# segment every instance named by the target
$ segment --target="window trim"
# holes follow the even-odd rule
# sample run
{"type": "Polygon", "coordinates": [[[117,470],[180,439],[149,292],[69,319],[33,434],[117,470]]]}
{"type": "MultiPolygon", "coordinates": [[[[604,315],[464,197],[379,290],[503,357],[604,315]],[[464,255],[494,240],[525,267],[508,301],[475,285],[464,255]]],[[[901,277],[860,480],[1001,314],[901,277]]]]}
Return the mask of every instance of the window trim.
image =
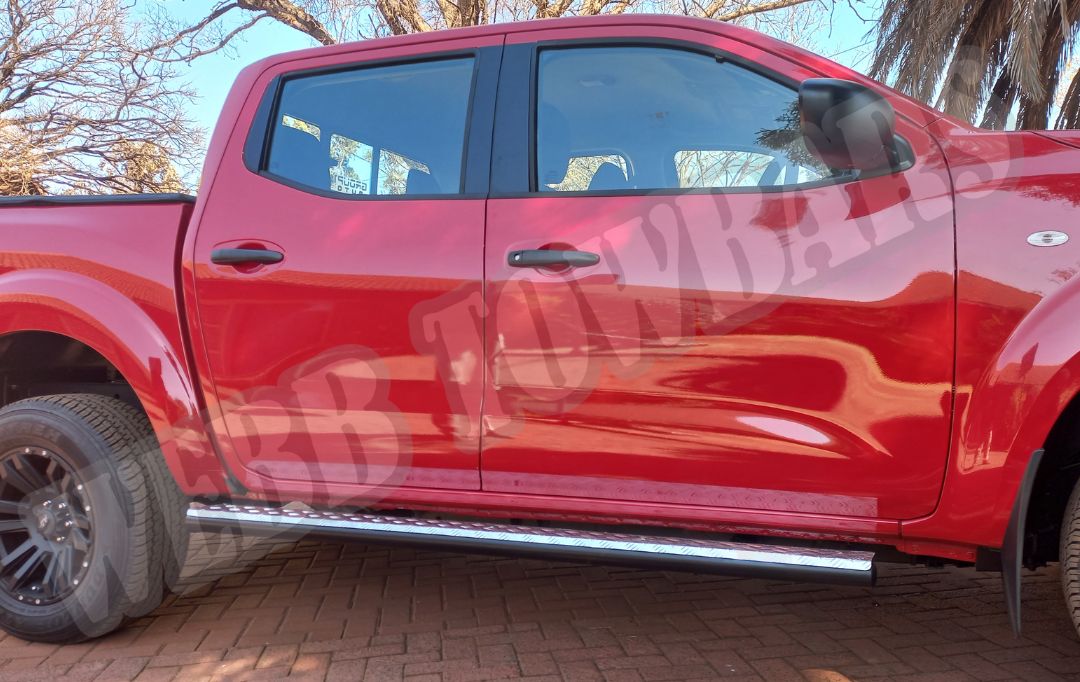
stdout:
{"type": "Polygon", "coordinates": [[[243,163],[248,170],[275,183],[321,197],[349,201],[399,201],[475,199],[487,197],[491,151],[491,130],[494,123],[495,95],[503,48],[499,45],[458,49],[423,54],[358,61],[295,70],[275,75],[264,91],[251,123],[243,148],[243,163]],[[472,67],[461,152],[461,167],[457,191],[452,193],[426,194],[344,194],[312,186],[269,171],[268,163],[285,83],[295,79],[376,68],[454,60],[464,58],[472,59],[472,67]]]}
{"type": "MultiPolygon", "coordinates": [[[[914,167],[917,159],[910,144],[898,132],[896,138],[905,158],[899,169],[885,169],[872,173],[834,176],[802,184],[758,187],[692,188],[666,188],[589,191],[540,191],[537,174],[537,125],[539,82],[539,53],[544,50],[577,49],[596,47],[648,47],[673,49],[713,57],[719,64],[727,62],[793,90],[797,94],[801,81],[768,68],[755,61],[723,49],[684,39],[653,37],[627,38],[623,37],[593,38],[588,37],[546,40],[505,46],[504,55],[512,65],[518,51],[528,51],[527,98],[520,97],[521,84],[517,84],[518,92],[514,93],[505,82],[516,80],[504,74],[500,77],[499,94],[499,109],[496,115],[495,132],[496,144],[522,141],[509,139],[511,134],[503,117],[514,116],[504,111],[503,99],[510,99],[513,107],[520,107],[522,98],[527,100],[525,140],[526,153],[507,154],[500,150],[491,163],[499,172],[493,171],[491,198],[620,197],[744,194],[770,194],[810,190],[903,173],[914,167]],[[527,156],[525,173],[505,167],[513,158],[527,156]],[[510,177],[510,184],[517,185],[514,189],[496,188],[494,181],[505,174],[510,177]]],[[[515,133],[521,135],[520,126],[515,133]]]]}

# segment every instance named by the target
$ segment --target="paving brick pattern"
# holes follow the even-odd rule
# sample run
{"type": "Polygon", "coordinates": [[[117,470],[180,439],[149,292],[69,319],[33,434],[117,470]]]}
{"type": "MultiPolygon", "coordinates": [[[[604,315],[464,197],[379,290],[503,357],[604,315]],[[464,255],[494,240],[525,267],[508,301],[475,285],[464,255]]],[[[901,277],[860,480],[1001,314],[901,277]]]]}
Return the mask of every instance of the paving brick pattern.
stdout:
{"type": "Polygon", "coordinates": [[[1054,567],[1025,577],[1025,636],[1014,639],[1004,614],[998,576],[967,569],[885,568],[875,589],[849,588],[449,554],[312,541],[285,543],[212,536],[194,540],[182,594],[120,632],[94,642],[65,646],[30,644],[11,637],[0,639],[0,680],[237,680],[260,679],[433,681],[498,679],[635,681],[642,680],[798,680],[820,682],[855,680],[1080,680],[1080,645],[1064,611],[1054,567]]]}

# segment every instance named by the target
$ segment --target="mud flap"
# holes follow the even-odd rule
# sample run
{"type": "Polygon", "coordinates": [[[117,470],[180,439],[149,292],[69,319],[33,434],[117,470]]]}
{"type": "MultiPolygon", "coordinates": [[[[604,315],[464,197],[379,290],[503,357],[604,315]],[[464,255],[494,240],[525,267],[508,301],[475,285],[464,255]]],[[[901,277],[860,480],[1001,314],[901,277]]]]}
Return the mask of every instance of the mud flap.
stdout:
{"type": "Polygon", "coordinates": [[[1026,469],[1011,514],[1002,546],[1002,571],[1003,589],[1007,610],[1014,635],[1020,637],[1022,624],[1020,587],[1025,535],[1025,524],[1031,493],[1044,451],[1040,449],[1033,452],[1026,469]]]}

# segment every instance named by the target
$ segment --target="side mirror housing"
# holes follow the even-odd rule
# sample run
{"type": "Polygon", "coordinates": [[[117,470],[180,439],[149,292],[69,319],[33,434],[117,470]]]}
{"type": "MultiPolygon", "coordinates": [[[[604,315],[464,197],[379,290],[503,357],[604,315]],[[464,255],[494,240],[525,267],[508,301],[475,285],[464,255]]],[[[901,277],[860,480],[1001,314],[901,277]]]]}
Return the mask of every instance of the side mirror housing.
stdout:
{"type": "Polygon", "coordinates": [[[881,94],[861,84],[844,80],[820,78],[803,81],[799,90],[800,125],[809,151],[816,156],[828,167],[836,171],[873,172],[901,168],[901,156],[895,134],[895,113],[893,107],[881,94]]]}

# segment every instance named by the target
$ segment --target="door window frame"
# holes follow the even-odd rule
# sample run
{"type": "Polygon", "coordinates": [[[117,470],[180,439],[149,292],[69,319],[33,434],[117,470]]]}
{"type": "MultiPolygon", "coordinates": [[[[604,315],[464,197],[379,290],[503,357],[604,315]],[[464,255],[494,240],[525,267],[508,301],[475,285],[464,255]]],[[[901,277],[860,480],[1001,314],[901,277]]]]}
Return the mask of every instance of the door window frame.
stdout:
{"type": "MultiPolygon", "coordinates": [[[[886,175],[902,174],[915,166],[916,158],[913,148],[898,131],[896,137],[903,159],[901,167],[872,173],[852,174],[792,185],[749,187],[618,189],[620,190],[540,192],[537,174],[537,125],[540,53],[545,50],[576,49],[595,47],[664,48],[700,54],[714,58],[717,64],[729,63],[788,88],[797,96],[801,81],[730,51],[685,39],[654,37],[575,38],[504,44],[498,88],[498,104],[495,118],[490,198],[644,196],[662,196],[772,193],[799,191],[844,184],[886,175]]],[[[904,120],[898,113],[897,122],[904,120]]]]}
{"type": "Polygon", "coordinates": [[[330,65],[292,70],[275,75],[263,91],[243,144],[243,163],[247,170],[274,182],[306,193],[333,199],[352,201],[452,200],[486,198],[488,192],[496,95],[503,45],[441,51],[414,55],[349,61],[330,65]],[[466,114],[459,185],[456,192],[435,194],[344,194],[312,186],[269,171],[268,163],[285,83],[295,79],[375,68],[416,64],[472,58],[472,76],[466,114]]]}

